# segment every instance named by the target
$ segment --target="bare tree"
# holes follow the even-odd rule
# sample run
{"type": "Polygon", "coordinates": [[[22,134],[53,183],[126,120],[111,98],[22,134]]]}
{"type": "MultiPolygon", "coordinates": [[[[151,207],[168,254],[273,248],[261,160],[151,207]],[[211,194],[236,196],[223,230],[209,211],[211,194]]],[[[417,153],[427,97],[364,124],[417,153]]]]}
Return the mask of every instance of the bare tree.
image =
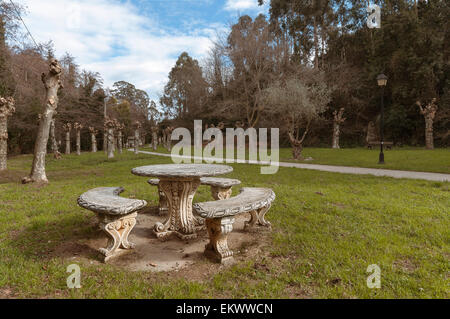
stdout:
{"type": "Polygon", "coordinates": [[[285,124],[288,136],[293,149],[293,155],[294,159],[302,159],[303,143],[310,128],[311,122],[317,118],[325,109],[330,100],[330,90],[323,81],[322,76],[312,73],[307,73],[302,80],[292,77],[283,82],[278,81],[273,85],[264,90],[263,95],[263,100],[268,107],[267,112],[277,116],[281,118],[285,124]],[[303,134],[300,133],[303,127],[303,134]],[[318,78],[314,79],[315,75],[318,78]]]}
{"type": "Polygon", "coordinates": [[[24,177],[22,181],[23,183],[38,182],[48,183],[45,168],[45,159],[47,151],[47,146],[49,135],[50,126],[58,105],[58,90],[62,86],[60,78],[62,70],[59,62],[55,59],[51,59],[49,66],[49,71],[47,74],[43,73],[41,77],[46,90],[46,105],[40,121],[35,145],[34,156],[30,176],[24,177]]]}
{"type": "Polygon", "coordinates": [[[426,148],[429,149],[434,149],[433,127],[433,123],[438,107],[436,104],[436,98],[433,98],[431,102],[429,103],[424,107],[423,108],[420,101],[415,102],[419,106],[421,114],[424,116],[425,120],[425,132],[426,148]]]}
{"type": "Polygon", "coordinates": [[[11,97],[6,98],[0,97],[0,171],[6,170],[7,166],[7,142],[8,138],[7,123],[7,118],[12,115],[16,111],[14,106],[15,102],[13,98],[11,97]]]}
{"type": "Polygon", "coordinates": [[[338,112],[336,109],[333,113],[333,129],[332,148],[335,149],[339,149],[340,147],[339,143],[340,131],[340,125],[347,119],[343,117],[344,109],[345,108],[340,108],[338,112]]]}

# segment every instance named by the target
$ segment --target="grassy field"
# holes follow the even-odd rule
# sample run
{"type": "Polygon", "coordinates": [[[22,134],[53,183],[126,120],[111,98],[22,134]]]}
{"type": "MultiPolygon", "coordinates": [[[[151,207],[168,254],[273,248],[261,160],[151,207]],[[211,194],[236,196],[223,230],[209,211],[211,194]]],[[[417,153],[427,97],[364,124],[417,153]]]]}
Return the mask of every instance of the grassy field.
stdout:
{"type": "MultiPolygon", "coordinates": [[[[410,147],[394,148],[391,150],[385,150],[385,165],[378,164],[379,148],[371,150],[364,148],[336,149],[326,148],[304,148],[303,155],[305,158],[312,157],[314,160],[306,161],[295,161],[292,157],[292,152],[290,148],[280,148],[280,161],[285,162],[291,162],[345,166],[390,169],[445,173],[450,173],[450,148],[435,149],[430,151],[422,148],[414,148],[410,147]]],[[[160,146],[157,151],[164,153],[169,153],[166,149],[160,146]]],[[[150,148],[146,147],[141,150],[152,151],[150,148]]]]}
{"type": "MultiPolygon", "coordinates": [[[[148,186],[144,178],[131,175],[130,170],[136,166],[170,162],[170,158],[125,153],[108,161],[103,151],[95,154],[69,155],[58,161],[48,158],[47,174],[51,184],[44,186],[20,184],[20,178],[29,173],[32,156],[20,156],[8,160],[9,170],[0,174],[0,296],[44,298],[234,298],[449,298],[450,244],[450,184],[433,182],[338,174],[282,167],[276,175],[260,175],[258,165],[233,164],[234,172],[227,176],[243,180],[243,186],[258,186],[271,187],[278,196],[267,216],[273,227],[265,255],[236,264],[205,280],[197,280],[178,276],[172,277],[166,273],[128,272],[110,265],[94,265],[87,262],[82,264],[82,289],[68,289],[66,285],[66,267],[78,259],[64,258],[55,252],[62,243],[75,242],[94,236],[97,232],[93,226],[94,214],[76,206],[76,198],[87,189],[102,186],[124,186],[126,191],[123,195],[146,199],[153,207],[157,202],[157,191],[148,186]],[[376,263],[381,269],[381,289],[369,289],[366,284],[367,266],[376,263]]],[[[307,149],[304,155],[315,157],[317,161],[327,161],[319,149],[307,149]]],[[[448,169],[448,162],[438,162],[434,156],[429,160],[437,171],[448,169]]],[[[195,201],[209,200],[209,190],[203,189],[196,194],[195,201]]],[[[365,163],[376,161],[377,151],[366,151],[369,155],[365,163]]],[[[393,154],[400,151],[387,151],[386,158],[388,163],[393,161],[393,154]]],[[[433,152],[444,158],[448,151],[438,150],[433,152]]],[[[335,164],[348,165],[344,160],[335,164]]],[[[348,150],[339,150],[335,153],[344,153],[348,150]]]]}

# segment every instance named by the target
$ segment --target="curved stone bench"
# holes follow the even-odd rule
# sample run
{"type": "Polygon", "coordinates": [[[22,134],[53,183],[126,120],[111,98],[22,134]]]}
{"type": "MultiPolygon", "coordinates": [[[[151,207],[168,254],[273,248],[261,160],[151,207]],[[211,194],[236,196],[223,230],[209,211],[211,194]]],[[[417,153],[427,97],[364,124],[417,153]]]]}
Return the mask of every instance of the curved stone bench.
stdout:
{"type": "MultiPolygon", "coordinates": [[[[233,186],[241,184],[240,180],[234,179],[224,178],[208,177],[199,178],[201,185],[206,185],[211,186],[211,191],[212,197],[216,200],[226,199],[231,197],[232,191],[233,186]]],[[[164,215],[168,213],[168,203],[165,195],[159,187],[159,179],[156,178],[148,180],[149,185],[158,186],[159,200],[159,215],[164,215]]]]}
{"type": "Polygon", "coordinates": [[[136,222],[137,211],[148,204],[145,200],[123,198],[118,195],[125,190],[121,187],[100,187],[88,191],[82,194],[77,200],[78,205],[97,214],[99,221],[99,226],[109,237],[108,243],[106,248],[100,248],[99,251],[104,257],[105,262],[109,259],[118,255],[118,248],[130,249],[134,248],[134,244],[128,241],[128,235],[134,227],[136,222]]]}
{"type": "Polygon", "coordinates": [[[200,179],[201,185],[206,185],[211,186],[211,191],[212,197],[216,200],[221,200],[226,199],[231,197],[232,191],[232,187],[236,185],[240,185],[242,183],[236,179],[224,178],[208,177],[204,177],[200,179]]]}
{"type": "Polygon", "coordinates": [[[239,195],[226,199],[193,204],[194,213],[205,219],[210,241],[205,248],[205,254],[218,260],[223,264],[227,264],[233,262],[233,253],[228,247],[227,237],[233,228],[233,224],[235,220],[234,216],[241,213],[251,212],[251,219],[245,223],[245,228],[255,227],[257,224],[263,226],[270,227],[270,223],[265,220],[265,214],[270,208],[272,203],[275,198],[275,194],[270,188],[242,188],[239,195]]]}

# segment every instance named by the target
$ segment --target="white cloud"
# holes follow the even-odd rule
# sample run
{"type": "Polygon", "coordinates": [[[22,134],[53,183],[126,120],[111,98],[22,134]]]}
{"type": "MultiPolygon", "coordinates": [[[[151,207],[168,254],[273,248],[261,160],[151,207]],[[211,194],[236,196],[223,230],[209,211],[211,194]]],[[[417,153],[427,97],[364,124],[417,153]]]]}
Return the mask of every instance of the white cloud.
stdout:
{"type": "Polygon", "coordinates": [[[111,86],[115,81],[124,80],[134,84],[139,88],[146,90],[155,99],[167,80],[167,76],[175,62],[177,57],[182,51],[186,51],[192,56],[198,59],[204,57],[212,44],[211,37],[213,33],[210,27],[199,28],[192,32],[185,34],[169,32],[153,21],[158,21],[158,17],[145,16],[134,6],[129,2],[122,3],[112,0],[23,0],[19,2],[28,6],[28,13],[25,17],[25,21],[38,42],[46,42],[53,39],[57,55],[60,56],[67,52],[74,56],[80,67],[93,71],[100,72],[104,79],[106,86],[111,86]]]}
{"type": "Polygon", "coordinates": [[[258,9],[258,0],[227,0],[227,1],[225,5],[225,9],[229,11],[240,11],[252,9],[258,9]]]}

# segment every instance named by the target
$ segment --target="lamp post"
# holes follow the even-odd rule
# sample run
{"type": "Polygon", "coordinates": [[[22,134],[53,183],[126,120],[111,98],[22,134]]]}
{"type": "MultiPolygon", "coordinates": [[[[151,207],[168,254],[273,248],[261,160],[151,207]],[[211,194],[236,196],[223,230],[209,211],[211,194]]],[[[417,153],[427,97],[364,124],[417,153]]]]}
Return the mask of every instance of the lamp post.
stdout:
{"type": "Polygon", "coordinates": [[[384,164],[384,155],[383,151],[384,137],[384,89],[387,83],[388,78],[385,74],[381,74],[377,76],[377,80],[378,86],[380,86],[382,90],[381,91],[381,109],[380,130],[380,149],[379,160],[379,164],[384,164]]]}

